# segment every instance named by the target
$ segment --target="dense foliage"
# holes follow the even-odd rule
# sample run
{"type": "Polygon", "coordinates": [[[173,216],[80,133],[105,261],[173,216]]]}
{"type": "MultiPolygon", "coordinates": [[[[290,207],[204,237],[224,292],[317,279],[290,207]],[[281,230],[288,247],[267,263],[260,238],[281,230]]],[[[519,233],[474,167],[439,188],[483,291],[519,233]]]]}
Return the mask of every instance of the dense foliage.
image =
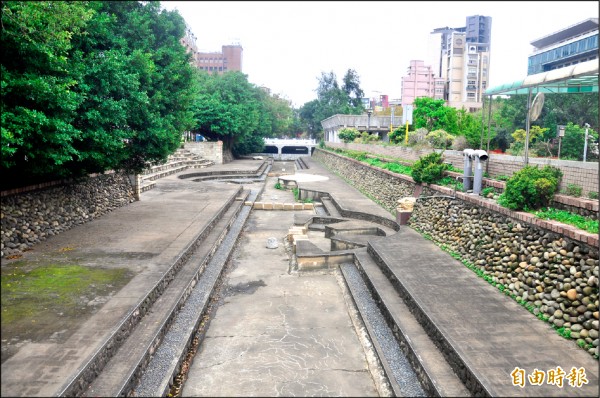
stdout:
{"type": "Polygon", "coordinates": [[[360,134],[360,133],[357,129],[353,128],[346,127],[341,129],[340,129],[338,133],[338,137],[345,143],[349,143],[354,141],[360,134]]]}
{"type": "Polygon", "coordinates": [[[435,183],[443,178],[444,172],[450,168],[450,165],[443,163],[443,157],[441,153],[433,152],[427,155],[421,157],[412,166],[411,176],[416,183],[428,183],[430,184],[435,183]]]}
{"type": "Polygon", "coordinates": [[[161,10],[159,2],[65,2],[29,2],[7,1],[2,3],[2,170],[5,177],[4,186],[57,178],[76,177],[112,169],[141,170],[150,163],[163,161],[178,147],[182,132],[194,125],[190,106],[196,91],[189,56],[179,42],[185,31],[185,23],[178,13],[161,10]]]}
{"type": "Polygon", "coordinates": [[[505,189],[498,199],[499,204],[512,210],[532,210],[541,208],[549,204],[558,188],[562,173],[560,169],[550,166],[544,166],[542,169],[535,166],[526,166],[515,173],[506,183],[505,189]]]}
{"type": "Polygon", "coordinates": [[[2,121],[1,168],[3,176],[2,187],[7,188],[63,178],[78,177],[109,170],[125,170],[136,174],[150,165],[163,162],[177,149],[185,132],[193,130],[213,139],[222,139],[234,153],[246,153],[262,149],[262,137],[287,134],[292,129],[301,129],[288,102],[249,83],[246,76],[238,72],[228,72],[220,76],[196,70],[191,64],[191,56],[179,42],[185,32],[185,22],[178,12],[162,10],[159,2],[115,1],[80,2],[66,1],[39,2],[3,1],[2,6],[2,121]]]}
{"type": "Polygon", "coordinates": [[[198,71],[197,77],[201,91],[194,100],[194,110],[195,124],[192,130],[210,139],[222,139],[226,149],[231,149],[234,154],[239,155],[262,151],[264,144],[263,138],[283,135],[289,131],[292,118],[292,110],[287,100],[272,96],[262,89],[249,82],[245,74],[235,71],[228,72],[221,75],[198,71]]]}
{"type": "MultiPolygon", "coordinates": [[[[531,129],[538,127],[544,130],[543,135],[531,139],[530,151],[532,156],[558,156],[559,140],[557,136],[557,125],[563,125],[568,126],[562,139],[560,159],[583,160],[583,135],[585,131],[584,124],[589,123],[588,159],[597,159],[598,129],[598,119],[599,99],[597,94],[593,93],[572,94],[552,94],[546,95],[541,114],[537,120],[531,124],[531,129]],[[568,148],[565,153],[562,149],[566,142],[568,148]]],[[[491,143],[492,148],[506,149],[515,141],[511,134],[520,129],[524,131],[526,127],[527,95],[514,95],[509,98],[496,98],[494,102],[492,119],[493,129],[497,133],[491,143]]],[[[513,145],[514,153],[522,152],[522,145],[513,145]]]]}

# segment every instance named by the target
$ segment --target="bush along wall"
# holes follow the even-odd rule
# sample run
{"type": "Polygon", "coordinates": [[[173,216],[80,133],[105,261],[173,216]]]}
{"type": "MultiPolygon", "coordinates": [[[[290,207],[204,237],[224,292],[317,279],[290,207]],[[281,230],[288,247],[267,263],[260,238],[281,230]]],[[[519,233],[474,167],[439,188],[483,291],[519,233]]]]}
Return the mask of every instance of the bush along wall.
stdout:
{"type": "Polygon", "coordinates": [[[1,234],[1,257],[9,257],[20,253],[50,236],[58,234],[75,226],[92,220],[106,213],[135,201],[133,188],[127,175],[119,173],[106,173],[88,178],[84,180],[34,191],[11,194],[2,197],[1,234]]]}
{"type": "MultiPolygon", "coordinates": [[[[548,322],[563,336],[570,339],[594,356],[598,357],[599,302],[598,291],[598,237],[581,231],[575,231],[548,221],[536,219],[528,213],[516,212],[488,203],[476,196],[459,193],[451,199],[452,190],[442,187],[424,185],[421,194],[425,198],[417,201],[409,221],[410,226],[439,245],[481,277],[498,288],[500,292],[511,296],[537,317],[548,322]]],[[[399,198],[412,195],[417,185],[405,176],[393,175],[387,171],[375,169],[339,155],[317,150],[313,156],[323,164],[360,190],[372,197],[380,200],[383,207],[389,210],[394,209],[399,198]]]]}

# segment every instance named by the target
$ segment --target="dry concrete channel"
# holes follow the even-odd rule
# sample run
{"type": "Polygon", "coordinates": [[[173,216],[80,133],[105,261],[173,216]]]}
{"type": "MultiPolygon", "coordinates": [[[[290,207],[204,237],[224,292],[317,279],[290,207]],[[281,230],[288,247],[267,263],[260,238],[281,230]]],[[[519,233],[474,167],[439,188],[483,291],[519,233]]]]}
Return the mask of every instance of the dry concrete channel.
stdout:
{"type": "MultiPolygon", "coordinates": [[[[473,277],[458,262],[406,227],[399,227],[393,216],[309,157],[294,161],[253,160],[237,161],[199,171],[186,170],[158,180],[155,188],[142,194],[141,201],[51,239],[37,251],[51,253],[87,238],[88,248],[60,254],[89,260],[90,265],[125,261],[140,273],[123,289],[110,297],[104,306],[66,334],[64,340],[27,343],[2,364],[2,396],[570,396],[573,392],[549,386],[511,386],[509,373],[516,364],[536,364],[536,356],[527,349],[545,352],[543,364],[579,363],[588,370],[589,383],[576,392],[580,396],[597,396],[598,377],[597,362],[573,349],[554,332],[542,328],[534,318],[531,327],[517,330],[524,344],[512,340],[512,320],[522,325],[528,313],[484,285],[470,293],[484,312],[488,304],[506,314],[503,325],[491,325],[475,313],[477,329],[466,330],[469,314],[448,323],[444,316],[455,310],[445,305],[455,292],[435,288],[436,279],[409,266],[417,261],[422,266],[445,267],[460,280],[473,277]],[[496,329],[503,331],[494,337],[498,356],[479,342],[496,329]],[[299,186],[302,203],[296,202],[291,188],[299,186]],[[133,248],[127,248],[126,232],[130,232],[133,248]],[[426,294],[417,286],[425,286],[436,294],[426,294]],[[138,222],[154,213],[154,221],[138,222]],[[459,336],[468,330],[470,341],[459,336]],[[123,225],[135,225],[133,232],[123,225]],[[276,183],[289,189],[276,189],[276,183]]],[[[24,260],[35,261],[35,255],[27,253],[24,260]]]]}
{"type": "MultiPolygon", "coordinates": [[[[263,179],[239,178],[222,180],[226,183],[242,184],[251,192],[245,203],[264,209],[249,211],[240,215],[204,273],[211,273],[211,265],[216,264],[215,270],[224,269],[211,295],[211,306],[202,313],[198,308],[205,291],[210,290],[201,278],[179,315],[157,350],[131,394],[135,396],[165,395],[192,396],[422,396],[427,395],[376,305],[354,264],[347,260],[341,267],[314,266],[302,271],[295,260],[294,243],[289,240],[291,227],[320,213],[327,217],[327,211],[316,204],[300,206],[306,210],[290,210],[296,200],[291,189],[275,189],[276,183],[285,184],[296,181],[328,181],[327,177],[311,174],[295,174],[296,166],[294,161],[272,163],[263,179]],[[200,317],[204,317],[172,386],[165,376],[173,363],[182,359],[175,347],[190,334],[183,329],[200,317]],[[383,347],[387,350],[387,374],[378,357],[383,347]],[[361,304],[370,321],[370,330],[366,327],[356,303],[361,304]],[[379,353],[374,347],[368,331],[377,333],[379,353]]],[[[324,252],[330,252],[331,243],[321,228],[306,232],[307,240],[324,252]]],[[[219,180],[219,176],[208,179],[219,180]]]]}

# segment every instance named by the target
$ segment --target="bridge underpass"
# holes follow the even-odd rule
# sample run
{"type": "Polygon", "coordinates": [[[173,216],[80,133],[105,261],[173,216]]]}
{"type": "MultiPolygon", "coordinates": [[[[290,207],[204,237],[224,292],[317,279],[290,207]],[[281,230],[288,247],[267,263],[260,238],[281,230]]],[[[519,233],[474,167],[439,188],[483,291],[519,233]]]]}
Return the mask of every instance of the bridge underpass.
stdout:
{"type": "Polygon", "coordinates": [[[265,148],[263,153],[253,155],[265,155],[273,157],[276,160],[286,160],[295,159],[296,157],[303,156],[312,155],[316,146],[316,140],[312,139],[308,140],[294,139],[265,139],[265,148]]]}

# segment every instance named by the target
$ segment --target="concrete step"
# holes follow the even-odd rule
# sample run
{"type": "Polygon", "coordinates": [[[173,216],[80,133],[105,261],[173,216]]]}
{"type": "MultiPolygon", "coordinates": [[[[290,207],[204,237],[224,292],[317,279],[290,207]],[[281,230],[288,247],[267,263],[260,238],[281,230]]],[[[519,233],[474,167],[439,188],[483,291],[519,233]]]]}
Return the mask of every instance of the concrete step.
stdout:
{"type": "Polygon", "coordinates": [[[578,386],[576,396],[597,396],[598,362],[586,352],[561,336],[545,322],[539,320],[516,301],[499,292],[497,288],[488,283],[451,256],[410,228],[404,226],[397,234],[368,243],[367,251],[394,286],[396,291],[422,326],[473,396],[561,396],[572,394],[553,384],[526,383],[515,392],[513,374],[515,367],[522,366],[530,373],[535,367],[542,372],[559,367],[563,369],[572,369],[573,364],[584,369],[589,384],[578,386]]]}
{"type": "MultiPolygon", "coordinates": [[[[363,277],[364,281],[385,317],[390,327],[409,361],[416,372],[422,385],[430,396],[441,396],[462,397],[471,395],[456,373],[452,369],[429,336],[427,332],[419,323],[396,291],[393,285],[366,251],[357,251],[355,263],[363,277]]],[[[378,353],[382,361],[385,362],[385,353],[378,353]]],[[[377,339],[372,334],[371,339],[377,339]]]]}
{"type": "Polygon", "coordinates": [[[142,180],[141,182],[140,189],[140,193],[142,193],[150,190],[156,187],[156,182],[154,181],[146,181],[142,180]]]}
{"type": "Polygon", "coordinates": [[[340,213],[330,198],[325,197],[321,197],[321,202],[326,211],[329,216],[334,217],[342,217],[340,213]]]}
{"type": "Polygon", "coordinates": [[[83,388],[83,396],[127,396],[134,387],[156,348],[172,323],[176,313],[184,304],[194,285],[225,235],[229,226],[243,206],[244,201],[235,199],[241,194],[241,191],[227,201],[208,224],[186,248],[178,258],[182,261],[175,270],[176,263],[170,268],[132,311],[133,316],[123,320],[123,325],[137,322],[134,328],[116,327],[104,346],[111,348],[98,350],[88,363],[95,368],[94,376],[90,376],[86,369],[82,369],[72,383],[63,391],[67,396],[83,388]],[[142,306],[146,307],[151,306],[142,316],[136,315],[142,306]],[[131,330],[127,335],[123,330],[131,330]]]}
{"type": "Polygon", "coordinates": [[[184,164],[173,167],[167,168],[163,170],[141,176],[141,177],[143,181],[154,181],[159,179],[182,171],[188,169],[188,166],[184,164]]]}
{"type": "Polygon", "coordinates": [[[296,170],[304,170],[309,168],[308,166],[302,157],[295,159],[295,164],[296,170]]]}

